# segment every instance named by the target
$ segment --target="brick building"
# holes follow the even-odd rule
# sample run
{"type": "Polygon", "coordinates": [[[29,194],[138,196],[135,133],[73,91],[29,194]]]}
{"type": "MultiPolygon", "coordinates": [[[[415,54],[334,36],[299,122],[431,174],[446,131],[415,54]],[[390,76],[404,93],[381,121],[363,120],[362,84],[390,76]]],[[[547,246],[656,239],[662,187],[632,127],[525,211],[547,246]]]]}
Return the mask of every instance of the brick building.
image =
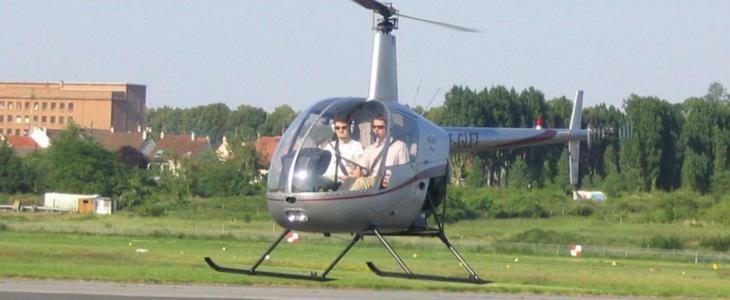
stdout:
{"type": "Polygon", "coordinates": [[[146,86],[137,84],[119,83],[44,83],[0,82],[0,134],[7,135],[27,135],[33,127],[52,129],[64,129],[71,121],[83,128],[113,130],[117,132],[133,132],[144,127],[144,111],[146,104],[146,86]]]}

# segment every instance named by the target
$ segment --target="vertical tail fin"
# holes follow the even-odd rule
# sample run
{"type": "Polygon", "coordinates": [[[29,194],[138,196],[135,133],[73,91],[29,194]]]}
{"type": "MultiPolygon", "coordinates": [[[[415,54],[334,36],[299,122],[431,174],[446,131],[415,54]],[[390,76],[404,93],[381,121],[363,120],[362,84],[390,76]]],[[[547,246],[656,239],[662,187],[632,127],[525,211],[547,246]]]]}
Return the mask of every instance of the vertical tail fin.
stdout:
{"type": "MultiPolygon", "coordinates": [[[[579,173],[578,175],[579,167],[580,145],[580,140],[572,140],[568,142],[570,167],[570,181],[573,191],[577,189],[578,185],[579,173]]],[[[583,90],[578,90],[576,93],[569,130],[581,129],[582,113],[583,90]]]]}

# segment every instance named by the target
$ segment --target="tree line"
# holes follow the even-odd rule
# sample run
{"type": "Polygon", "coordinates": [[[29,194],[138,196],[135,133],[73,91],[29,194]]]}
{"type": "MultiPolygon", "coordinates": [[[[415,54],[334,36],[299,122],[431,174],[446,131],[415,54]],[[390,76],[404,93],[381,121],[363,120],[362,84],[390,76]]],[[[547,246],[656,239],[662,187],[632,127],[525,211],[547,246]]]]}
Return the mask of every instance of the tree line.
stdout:
{"type": "MultiPolygon", "coordinates": [[[[720,83],[712,83],[704,96],[687,98],[684,102],[675,104],[653,96],[630,95],[623,103],[621,108],[604,104],[586,108],[583,112],[582,126],[593,128],[593,141],[589,148],[583,143],[580,161],[583,186],[603,189],[613,194],[684,189],[701,193],[724,192],[730,184],[730,163],[727,158],[730,153],[730,99],[726,90],[720,83]]],[[[446,126],[507,127],[533,127],[538,117],[542,118],[547,128],[568,128],[573,102],[564,97],[547,100],[542,92],[533,88],[518,91],[501,86],[497,86],[477,91],[465,87],[455,86],[446,95],[443,105],[422,112],[435,123],[446,126]]],[[[450,159],[454,183],[474,186],[553,187],[569,189],[567,148],[564,144],[531,148],[519,148],[475,154],[452,155],[450,159]]]]}
{"type": "MultiPolygon", "coordinates": [[[[257,173],[261,166],[252,143],[260,135],[280,135],[297,113],[286,104],[269,113],[258,107],[242,105],[233,110],[219,103],[189,108],[154,108],[146,110],[146,122],[154,132],[208,135],[215,146],[225,135],[229,138],[233,160],[220,161],[213,151],[191,158],[179,157],[182,167],[173,174],[163,168],[150,167],[169,158],[143,158],[128,149],[114,153],[107,151],[84,135],[83,130],[72,125],[45,151],[37,151],[21,159],[4,143],[0,143],[0,193],[42,193],[46,191],[77,193],[95,193],[119,198],[124,205],[135,207],[162,201],[183,202],[191,196],[201,197],[261,194],[265,180],[257,173]]],[[[730,100],[726,89],[720,83],[712,83],[706,95],[690,98],[677,105],[653,96],[630,95],[620,107],[602,104],[583,110],[583,128],[590,125],[594,130],[596,138],[590,149],[581,149],[581,183],[586,187],[602,189],[612,195],[628,194],[638,192],[686,190],[706,194],[726,194],[730,188],[730,100]]],[[[446,95],[442,105],[427,110],[419,106],[413,109],[441,126],[513,127],[533,127],[538,117],[544,119],[544,127],[568,127],[573,102],[564,97],[546,100],[542,92],[532,87],[519,91],[496,85],[479,91],[456,85],[446,95]]],[[[474,187],[493,186],[517,189],[533,189],[546,188],[569,192],[567,147],[562,144],[541,147],[509,149],[475,154],[452,155],[450,159],[454,184],[474,187]]]]}

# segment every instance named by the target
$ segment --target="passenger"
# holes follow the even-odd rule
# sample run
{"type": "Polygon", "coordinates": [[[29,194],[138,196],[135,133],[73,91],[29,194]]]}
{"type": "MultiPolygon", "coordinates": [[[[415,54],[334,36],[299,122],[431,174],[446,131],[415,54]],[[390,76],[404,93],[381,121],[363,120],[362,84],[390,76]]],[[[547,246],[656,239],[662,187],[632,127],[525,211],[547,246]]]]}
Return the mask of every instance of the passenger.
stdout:
{"type": "Polygon", "coordinates": [[[352,121],[347,117],[336,117],[334,123],[334,127],[336,138],[335,140],[326,144],[323,148],[332,154],[332,158],[328,167],[324,174],[325,177],[335,181],[335,174],[337,174],[338,180],[344,180],[353,176],[355,165],[363,151],[362,145],[357,141],[353,139],[350,127],[352,121]]]}
{"type": "MultiPolygon", "coordinates": [[[[376,142],[366,147],[361,156],[359,161],[359,165],[369,169],[365,170],[358,166],[354,171],[354,176],[357,177],[350,190],[366,189],[373,187],[375,179],[378,174],[382,159],[384,154],[385,140],[387,136],[387,124],[386,119],[382,114],[374,118],[372,122],[372,129],[376,138],[376,142]]],[[[385,158],[385,167],[404,164],[409,163],[409,153],[407,149],[406,144],[402,141],[391,138],[385,158]]],[[[386,188],[390,181],[391,174],[390,170],[386,170],[384,177],[380,184],[380,188],[386,188]]]]}

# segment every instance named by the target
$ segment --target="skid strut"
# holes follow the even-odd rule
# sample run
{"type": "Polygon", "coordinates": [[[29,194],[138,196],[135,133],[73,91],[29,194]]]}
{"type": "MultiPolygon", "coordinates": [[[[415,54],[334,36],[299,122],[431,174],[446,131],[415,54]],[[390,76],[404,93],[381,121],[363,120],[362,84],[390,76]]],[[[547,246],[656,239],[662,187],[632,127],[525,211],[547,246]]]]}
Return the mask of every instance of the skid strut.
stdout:
{"type": "Polygon", "coordinates": [[[395,260],[403,270],[403,273],[393,272],[386,272],[379,269],[371,262],[367,262],[367,266],[378,276],[387,277],[440,281],[465,283],[480,284],[484,284],[492,282],[481,279],[478,275],[477,275],[460,254],[447,239],[443,231],[431,234],[424,234],[424,236],[431,236],[436,235],[443,242],[469,274],[468,278],[451,277],[432,275],[414,274],[408,267],[383,236],[376,228],[371,228],[372,234],[376,236],[381,243],[395,260]]]}
{"type": "Polygon", "coordinates": [[[310,275],[284,273],[265,271],[258,271],[256,270],[266,258],[278,245],[290,231],[289,229],[285,229],[282,233],[253,265],[250,269],[246,269],[226,267],[218,265],[209,257],[204,258],[208,265],[215,270],[221,272],[238,274],[275,277],[291,279],[296,279],[320,281],[326,281],[333,280],[326,277],[341,259],[358,241],[362,239],[362,234],[356,234],[347,246],[324,271],[321,276],[315,272],[311,272],[310,275]]]}

